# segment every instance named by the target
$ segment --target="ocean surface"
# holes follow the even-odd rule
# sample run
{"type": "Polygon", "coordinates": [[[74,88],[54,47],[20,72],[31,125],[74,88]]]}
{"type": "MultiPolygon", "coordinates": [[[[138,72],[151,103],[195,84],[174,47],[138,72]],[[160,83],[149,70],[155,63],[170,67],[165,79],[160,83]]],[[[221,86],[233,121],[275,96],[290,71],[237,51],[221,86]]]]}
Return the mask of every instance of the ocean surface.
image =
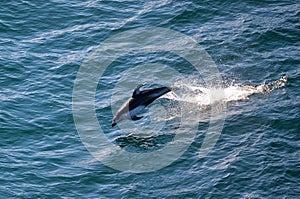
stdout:
{"type": "MultiPolygon", "coordinates": [[[[0,6],[0,198],[197,198],[300,198],[300,1],[241,1],[174,1],[170,0],[152,1],[133,1],[129,0],[107,1],[96,0],[82,1],[51,0],[47,1],[1,1],[0,6]],[[118,109],[132,94],[132,90],[140,84],[144,84],[141,90],[165,85],[172,87],[173,91],[155,101],[139,114],[144,117],[137,121],[125,121],[112,129],[111,120],[118,109]],[[168,30],[185,35],[202,48],[213,62],[216,70],[204,74],[180,54],[185,50],[193,53],[194,47],[183,49],[180,37],[169,43],[169,48],[164,48],[166,39],[175,35],[146,34],[133,36],[131,31],[142,30],[168,30]],[[74,99],[79,72],[84,67],[95,67],[85,78],[96,85],[90,94],[95,99],[91,103],[74,99]],[[115,149],[134,155],[154,154],[150,160],[136,162],[135,155],[120,160],[112,167],[100,158],[111,157],[112,151],[103,149],[95,151],[93,147],[101,146],[103,140],[115,149]],[[200,155],[210,128],[214,129],[214,121],[219,121],[220,127],[208,152],[200,155]],[[92,107],[97,123],[90,124],[93,119],[80,114],[81,121],[76,118],[74,107],[92,107]],[[154,41],[158,47],[150,52],[143,48],[134,50],[123,48],[135,42],[143,46],[154,41]],[[160,151],[170,145],[186,145],[184,149],[160,156],[160,151]],[[112,46],[105,42],[128,34],[129,42],[120,41],[112,46]],[[100,60],[115,55],[116,48],[125,51],[107,64],[100,60]],[[222,83],[215,84],[206,80],[218,73],[222,83]],[[102,132],[90,134],[98,124],[102,132]],[[169,163],[156,170],[154,166],[168,161],[169,163]],[[213,108],[221,105],[221,112],[213,108]],[[176,53],[167,50],[177,48],[176,53]],[[98,51],[104,48],[108,51],[98,51]]],[[[201,62],[203,57],[194,56],[194,63],[201,62]]],[[[80,84],[84,91],[90,88],[80,84]]]]}

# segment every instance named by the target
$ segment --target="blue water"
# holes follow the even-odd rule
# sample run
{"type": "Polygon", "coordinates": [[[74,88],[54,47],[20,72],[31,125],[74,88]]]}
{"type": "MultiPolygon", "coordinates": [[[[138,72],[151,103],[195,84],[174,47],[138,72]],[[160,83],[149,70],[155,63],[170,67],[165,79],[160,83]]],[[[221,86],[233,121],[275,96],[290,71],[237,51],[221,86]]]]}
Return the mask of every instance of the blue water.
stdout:
{"type": "Polygon", "coordinates": [[[0,3],[0,168],[0,198],[300,198],[300,97],[299,87],[300,83],[299,34],[300,3],[296,1],[172,1],[70,1],[53,0],[49,1],[9,1],[0,3]],[[87,61],[89,56],[106,40],[123,32],[144,27],[160,27],[180,32],[194,39],[211,57],[220,72],[226,96],[218,101],[226,104],[226,116],[220,136],[212,150],[205,157],[199,157],[198,153],[204,139],[207,128],[211,102],[207,102],[207,96],[211,88],[204,84],[189,62],[169,52],[138,53],[119,57],[106,70],[98,85],[95,97],[96,114],[106,136],[115,144],[130,152],[140,154],[161,149],[168,143],[173,143],[175,128],[182,133],[189,133],[188,129],[177,125],[180,117],[169,119],[156,110],[162,107],[176,108],[180,102],[198,104],[202,112],[201,117],[197,118],[199,124],[196,135],[188,149],[177,159],[169,165],[156,171],[139,173],[117,170],[105,165],[90,153],[76,130],[72,108],[72,98],[75,79],[81,66],[87,61]],[[185,88],[183,97],[171,95],[157,101],[144,112],[145,117],[134,124],[155,129],[160,125],[161,118],[169,127],[158,135],[136,139],[132,134],[133,129],[111,128],[111,120],[116,109],[131,95],[132,89],[139,81],[151,87],[163,84],[185,88]],[[135,67],[152,63],[166,64],[173,67],[184,75],[182,79],[160,79],[154,82],[146,75],[152,73],[161,74],[160,69],[147,71],[146,67],[139,70],[145,73],[137,75],[132,72],[135,67]],[[158,126],[149,124],[151,117],[158,118],[158,126]],[[121,82],[132,81],[128,87],[121,82]]]}

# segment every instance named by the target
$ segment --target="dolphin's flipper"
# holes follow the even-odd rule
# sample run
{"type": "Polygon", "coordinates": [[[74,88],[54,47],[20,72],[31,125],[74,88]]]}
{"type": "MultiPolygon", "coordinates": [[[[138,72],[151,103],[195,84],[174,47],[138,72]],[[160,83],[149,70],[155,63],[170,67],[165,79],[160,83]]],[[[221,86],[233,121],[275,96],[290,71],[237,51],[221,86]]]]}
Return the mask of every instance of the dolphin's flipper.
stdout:
{"type": "Polygon", "coordinates": [[[140,116],[140,117],[138,116],[134,116],[130,118],[134,121],[140,120],[140,119],[144,117],[140,116]]]}
{"type": "Polygon", "coordinates": [[[132,97],[134,98],[141,93],[141,92],[140,88],[144,85],[142,84],[141,84],[137,86],[133,92],[132,97]]]}

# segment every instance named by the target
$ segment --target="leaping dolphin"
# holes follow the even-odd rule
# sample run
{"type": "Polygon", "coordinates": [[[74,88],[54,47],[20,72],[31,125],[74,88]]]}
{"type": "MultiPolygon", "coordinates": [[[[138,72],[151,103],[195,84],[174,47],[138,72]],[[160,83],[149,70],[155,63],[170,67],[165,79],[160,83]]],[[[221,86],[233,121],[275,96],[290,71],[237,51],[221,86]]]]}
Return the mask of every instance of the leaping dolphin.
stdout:
{"type": "Polygon", "coordinates": [[[155,100],[165,94],[171,91],[172,90],[168,87],[162,87],[144,90],[141,91],[140,88],[144,85],[139,85],[133,92],[132,97],[127,100],[121,107],[117,112],[112,121],[112,127],[113,127],[118,123],[122,121],[127,119],[132,120],[138,120],[142,118],[136,115],[141,112],[144,108],[150,104],[155,100]]]}

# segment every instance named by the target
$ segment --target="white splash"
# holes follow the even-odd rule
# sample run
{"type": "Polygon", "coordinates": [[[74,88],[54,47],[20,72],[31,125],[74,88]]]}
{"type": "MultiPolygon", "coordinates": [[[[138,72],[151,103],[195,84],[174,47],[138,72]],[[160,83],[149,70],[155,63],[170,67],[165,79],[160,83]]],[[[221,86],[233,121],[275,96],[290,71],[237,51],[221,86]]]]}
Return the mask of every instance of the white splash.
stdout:
{"type": "Polygon", "coordinates": [[[200,105],[209,105],[220,101],[224,102],[228,102],[248,99],[250,95],[257,94],[263,94],[268,93],[274,90],[285,86],[287,80],[286,76],[282,76],[280,79],[269,83],[263,83],[257,86],[249,85],[231,85],[227,87],[223,88],[207,88],[203,86],[199,86],[191,85],[185,82],[175,86],[173,89],[173,91],[163,96],[164,98],[190,103],[196,103],[200,105]]]}

